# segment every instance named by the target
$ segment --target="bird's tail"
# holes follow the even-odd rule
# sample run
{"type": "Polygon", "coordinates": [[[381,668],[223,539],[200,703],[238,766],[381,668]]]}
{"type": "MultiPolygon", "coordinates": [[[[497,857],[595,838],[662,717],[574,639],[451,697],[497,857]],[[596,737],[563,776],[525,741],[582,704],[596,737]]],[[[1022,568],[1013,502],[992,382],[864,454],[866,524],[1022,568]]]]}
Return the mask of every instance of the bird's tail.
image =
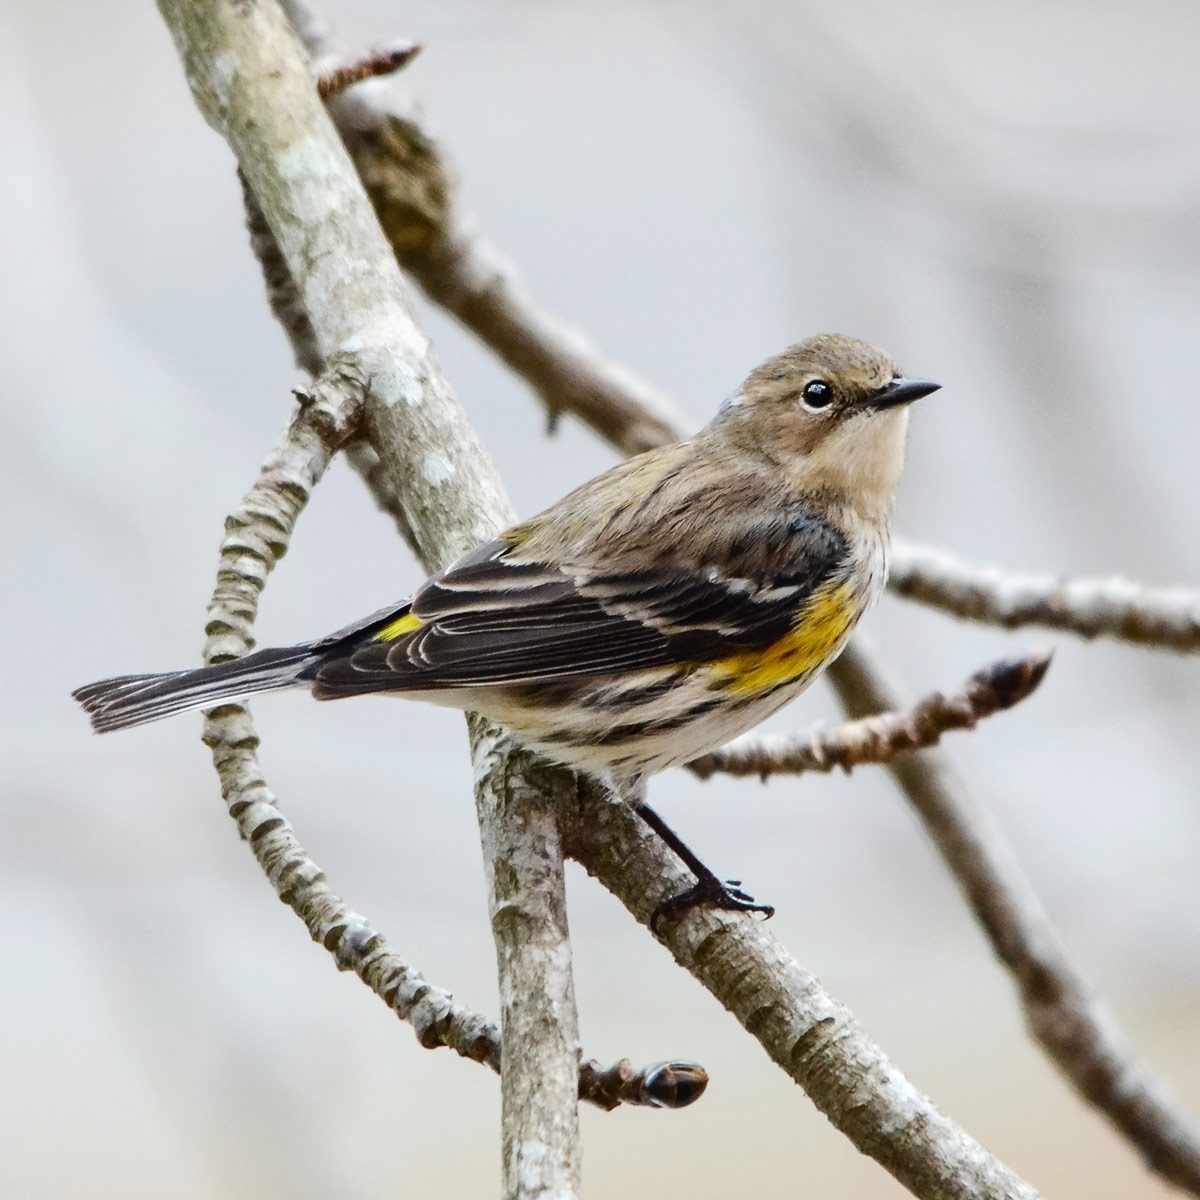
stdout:
{"type": "Polygon", "coordinates": [[[124,676],[95,682],[75,690],[72,695],[86,709],[95,732],[107,732],[132,727],[196,708],[205,708],[246,698],[251,695],[305,684],[310,677],[305,673],[321,659],[311,643],[291,647],[262,650],[232,661],[196,669],[155,674],[124,676]]]}

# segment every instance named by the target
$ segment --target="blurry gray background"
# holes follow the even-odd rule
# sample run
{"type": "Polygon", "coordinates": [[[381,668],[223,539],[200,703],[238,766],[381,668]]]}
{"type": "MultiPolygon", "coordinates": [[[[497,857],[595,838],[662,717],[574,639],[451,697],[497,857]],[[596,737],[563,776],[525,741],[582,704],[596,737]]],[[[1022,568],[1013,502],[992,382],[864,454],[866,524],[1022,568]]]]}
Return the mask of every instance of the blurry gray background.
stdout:
{"type": "MultiPolygon", "coordinates": [[[[346,0],[328,6],[347,43],[412,34],[428,47],[408,76],[463,172],[467,202],[540,296],[704,420],[756,361],[817,329],[860,334],[946,386],[917,412],[897,526],[909,536],[1015,566],[1193,584],[1200,573],[1196,359],[1200,311],[1200,12],[1181,0],[1124,5],[1082,3],[512,3],[346,0]]],[[[224,814],[195,715],[114,738],[91,738],[67,691],[103,674],[195,662],[222,523],[281,429],[297,374],[263,303],[227,149],[194,112],[172,48],[151,4],[9,1],[0,9],[3,266],[0,270],[6,662],[3,728],[0,1192],[11,1197],[357,1197],[494,1195],[498,1168],[497,1081],[483,1068],[423,1049],[354,978],[339,976],[263,880],[224,814]]],[[[780,906],[773,928],[939,1104],[1051,1196],[1103,1199],[1167,1195],[1027,1044],[1010,987],[901,801],[878,770],[850,777],[700,784],[677,772],[655,782],[657,803],[708,859],[780,906]]],[[[888,598],[869,624],[915,691],[954,685],[987,659],[1021,646],[1059,644],[1048,682],[1029,704],[953,741],[952,752],[1001,819],[1067,941],[1110,999],[1144,1057],[1200,1112],[1200,659],[968,627],[888,598]]],[[[601,1059],[695,1056],[714,1077],[706,1099],[683,1113],[584,1111],[588,1196],[898,1197],[902,1189],[840,1138],[724,1012],[600,889],[572,868],[570,898],[585,1050],[601,1059]]],[[[494,1013],[493,963],[460,717],[386,699],[327,706],[285,695],[255,705],[269,781],[332,882],[434,981],[494,1013]]],[[[323,484],[265,598],[262,642],[313,636],[408,592],[419,571],[341,462],[323,484]]],[[[552,444],[525,389],[446,319],[426,313],[441,361],[526,515],[613,461],[613,454],[568,420],[552,444]]],[[[837,711],[820,685],[774,724],[795,729],[837,711]]]]}

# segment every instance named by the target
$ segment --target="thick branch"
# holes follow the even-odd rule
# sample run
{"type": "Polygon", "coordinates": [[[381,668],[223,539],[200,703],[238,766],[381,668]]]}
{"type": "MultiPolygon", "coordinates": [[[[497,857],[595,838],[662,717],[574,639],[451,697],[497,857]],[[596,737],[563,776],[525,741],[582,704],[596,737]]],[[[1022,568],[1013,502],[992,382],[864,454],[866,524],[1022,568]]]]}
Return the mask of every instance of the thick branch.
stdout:
{"type": "MultiPolygon", "coordinates": [[[[1108,1010],[1062,946],[1042,906],[992,816],[976,799],[942,750],[896,757],[888,767],[924,824],[999,957],[1014,978],[1031,1033],[1084,1099],[1097,1108],[1139,1149],[1148,1166],[1174,1184],[1200,1196],[1200,1145],[1189,1121],[1160,1083],[1137,1063],[1108,1010]]],[[[844,652],[831,679],[847,712],[853,716],[902,707],[903,698],[875,661],[855,646],[844,652]]]]}
{"type": "MultiPolygon", "coordinates": [[[[328,368],[358,382],[365,389],[364,426],[390,489],[398,498],[425,566],[434,570],[487,538],[512,518],[499,481],[414,323],[401,278],[350,161],[319,100],[291,28],[271,0],[251,5],[218,0],[197,7],[182,0],[161,0],[160,6],[183,59],[194,95],[205,116],[229,142],[297,287],[318,354],[328,368]]],[[[578,1040],[561,860],[550,795],[526,779],[525,758],[511,759],[509,743],[497,732],[476,724],[477,806],[486,858],[502,1000],[504,1169],[505,1195],[570,1197],[578,1193],[578,1040]],[[535,1027],[555,1036],[528,1036],[535,1027]]],[[[571,777],[562,772],[562,787],[573,788],[571,777]]]]}
{"type": "Polygon", "coordinates": [[[826,774],[837,766],[847,772],[859,765],[887,763],[903,752],[935,746],[946,731],[974,729],[978,721],[1008,709],[1030,696],[1045,675],[1051,657],[1047,654],[998,661],[973,675],[961,691],[948,696],[935,691],[906,711],[880,713],[830,729],[815,729],[804,735],[749,735],[687,764],[688,769],[705,780],[715,774],[767,777],[778,774],[797,775],[814,771],[826,774]]]}
{"type": "Polygon", "coordinates": [[[890,575],[891,588],[901,596],[932,606],[958,617],[1009,628],[1032,625],[1057,629],[1088,638],[1100,637],[1200,654],[1200,590],[1181,588],[1154,588],[1119,577],[1067,579],[1050,575],[1014,574],[995,567],[982,567],[962,561],[941,549],[905,543],[894,552],[890,575]]]}

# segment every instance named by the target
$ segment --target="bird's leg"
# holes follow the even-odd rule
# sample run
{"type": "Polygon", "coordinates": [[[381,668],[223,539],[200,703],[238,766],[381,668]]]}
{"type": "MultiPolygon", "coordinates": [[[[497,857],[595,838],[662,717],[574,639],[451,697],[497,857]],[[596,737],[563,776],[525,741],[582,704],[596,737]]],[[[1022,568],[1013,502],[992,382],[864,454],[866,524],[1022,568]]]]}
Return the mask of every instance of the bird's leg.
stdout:
{"type": "Polygon", "coordinates": [[[683,892],[660,903],[655,909],[650,920],[650,930],[656,933],[663,919],[676,919],[690,908],[705,904],[728,910],[763,913],[766,919],[774,914],[774,906],[758,903],[740,887],[740,880],[722,881],[679,837],[652,808],[643,803],[636,810],[643,820],[686,865],[697,878],[697,884],[683,892]]]}

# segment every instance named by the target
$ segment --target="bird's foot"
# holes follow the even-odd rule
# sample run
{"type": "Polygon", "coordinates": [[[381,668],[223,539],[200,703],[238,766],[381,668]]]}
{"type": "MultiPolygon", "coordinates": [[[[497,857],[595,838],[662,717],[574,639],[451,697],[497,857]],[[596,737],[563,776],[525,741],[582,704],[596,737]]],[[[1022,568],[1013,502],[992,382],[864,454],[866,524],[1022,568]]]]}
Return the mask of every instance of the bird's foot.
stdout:
{"type": "Polygon", "coordinates": [[[773,905],[756,902],[755,898],[742,889],[740,880],[722,881],[714,875],[701,876],[692,887],[660,903],[655,909],[650,920],[650,930],[656,934],[664,920],[674,920],[690,909],[703,905],[710,905],[723,910],[760,913],[768,920],[776,911],[773,905]]]}

